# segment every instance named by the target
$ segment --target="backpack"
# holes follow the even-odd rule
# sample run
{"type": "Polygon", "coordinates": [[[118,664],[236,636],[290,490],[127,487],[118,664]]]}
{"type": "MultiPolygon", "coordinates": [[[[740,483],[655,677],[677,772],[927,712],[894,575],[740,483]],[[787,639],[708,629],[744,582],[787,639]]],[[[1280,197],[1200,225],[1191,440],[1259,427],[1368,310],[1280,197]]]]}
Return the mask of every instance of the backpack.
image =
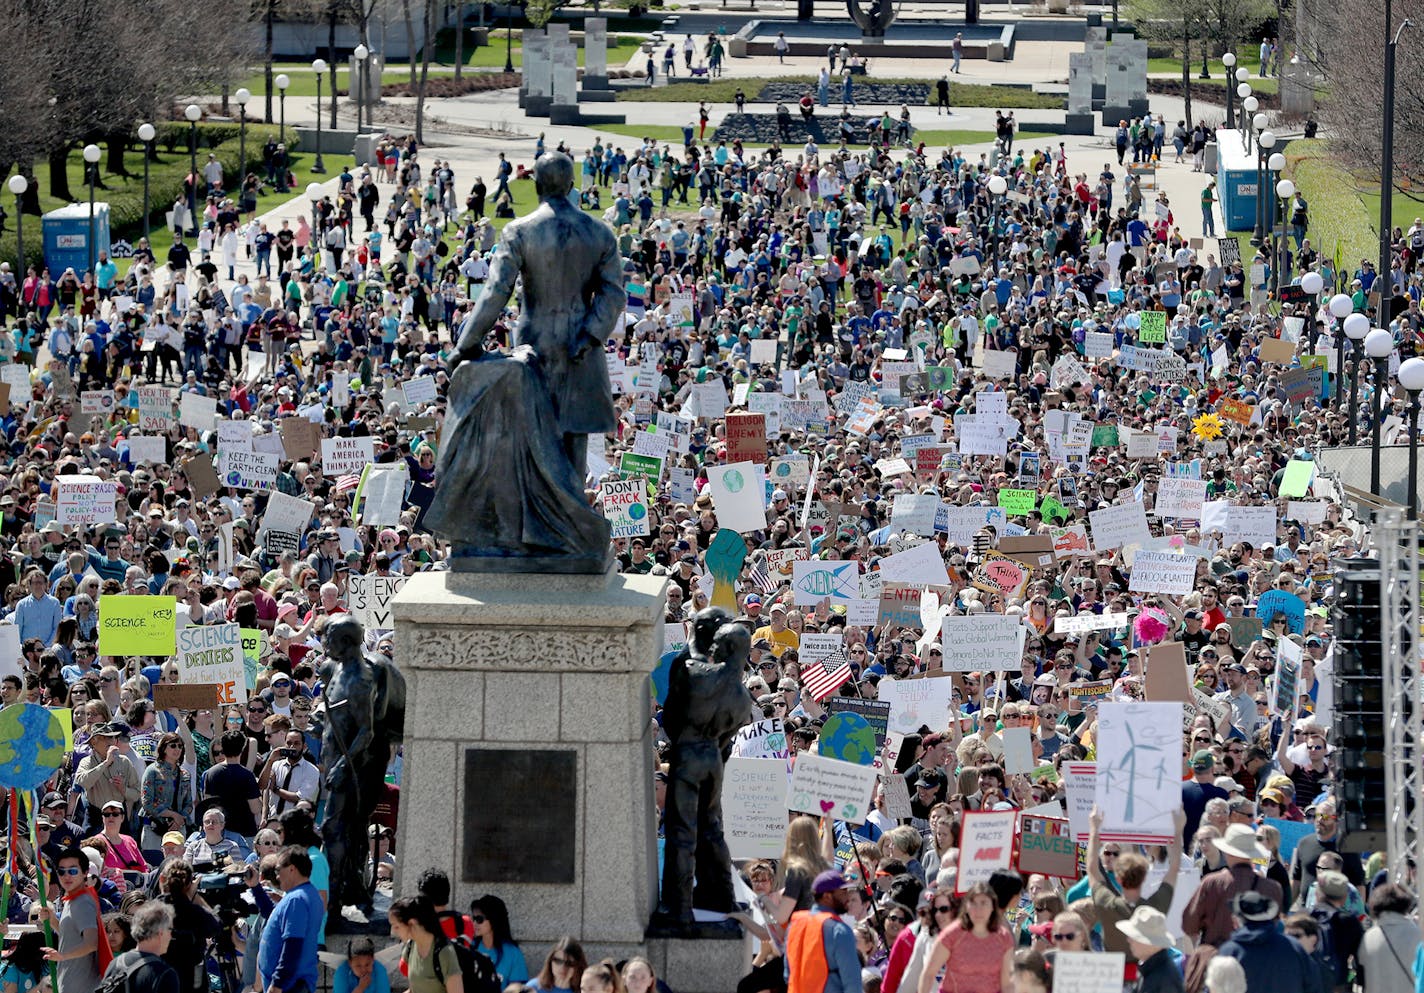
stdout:
{"type": "MultiPolygon", "coordinates": [[[[95,993],[128,993],[132,989],[133,981],[140,971],[151,964],[151,957],[144,953],[135,951],[116,956],[111,962],[102,979],[95,993]]],[[[162,960],[152,956],[152,961],[162,964],[162,960]]]]}
{"type": "Polygon", "coordinates": [[[433,963],[437,980],[444,986],[445,978],[440,962],[439,954],[443,945],[450,945],[454,950],[458,961],[465,993],[501,993],[502,988],[498,975],[490,958],[476,949],[473,924],[465,915],[452,911],[445,911],[440,914],[440,918],[457,917],[457,936],[454,940],[444,936],[443,930],[432,949],[433,963]]]}
{"type": "Polygon", "coordinates": [[[1333,929],[1332,924],[1337,914],[1346,914],[1344,910],[1317,905],[1310,913],[1320,928],[1320,937],[1313,957],[1331,969],[1337,984],[1343,984],[1349,980],[1349,964],[1336,954],[1333,944],[1333,929]]]}

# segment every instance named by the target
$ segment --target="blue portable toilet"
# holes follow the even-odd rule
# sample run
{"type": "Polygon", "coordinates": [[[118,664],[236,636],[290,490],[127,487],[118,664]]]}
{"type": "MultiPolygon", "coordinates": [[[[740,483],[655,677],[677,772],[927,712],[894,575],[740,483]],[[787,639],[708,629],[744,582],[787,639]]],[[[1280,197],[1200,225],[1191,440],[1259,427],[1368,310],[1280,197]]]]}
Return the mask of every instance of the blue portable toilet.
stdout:
{"type": "MultiPolygon", "coordinates": [[[[89,263],[90,206],[85,202],[53,210],[42,216],[45,264],[56,279],[67,268],[72,267],[81,278],[89,263]]],[[[94,257],[97,263],[99,250],[108,250],[111,242],[109,206],[107,202],[95,202],[93,215],[94,257]]]]}
{"type": "MultiPolygon", "coordinates": [[[[1258,189],[1257,156],[1254,144],[1248,147],[1241,131],[1234,129],[1217,129],[1216,134],[1218,153],[1217,187],[1224,226],[1229,231],[1246,231],[1255,229],[1258,189]]],[[[1274,221],[1274,196],[1267,195],[1268,224],[1274,221]]]]}

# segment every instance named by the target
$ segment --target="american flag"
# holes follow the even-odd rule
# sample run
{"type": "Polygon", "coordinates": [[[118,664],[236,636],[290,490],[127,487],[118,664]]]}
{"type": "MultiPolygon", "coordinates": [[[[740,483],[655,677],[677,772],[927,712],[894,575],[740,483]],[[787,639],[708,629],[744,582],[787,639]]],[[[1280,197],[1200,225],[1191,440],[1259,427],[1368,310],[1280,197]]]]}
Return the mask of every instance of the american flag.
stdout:
{"type": "Polygon", "coordinates": [[[831,654],[805,664],[801,670],[802,689],[816,701],[821,702],[835,693],[853,675],[847,653],[843,647],[837,649],[831,654]]]}
{"type": "Polygon", "coordinates": [[[751,562],[747,569],[749,578],[755,585],[759,592],[769,594],[775,591],[778,585],[768,569],[764,558],[757,558],[751,562]]]}
{"type": "Polygon", "coordinates": [[[359,486],[361,479],[361,474],[349,474],[339,478],[336,483],[334,488],[336,493],[354,491],[359,486]]]}

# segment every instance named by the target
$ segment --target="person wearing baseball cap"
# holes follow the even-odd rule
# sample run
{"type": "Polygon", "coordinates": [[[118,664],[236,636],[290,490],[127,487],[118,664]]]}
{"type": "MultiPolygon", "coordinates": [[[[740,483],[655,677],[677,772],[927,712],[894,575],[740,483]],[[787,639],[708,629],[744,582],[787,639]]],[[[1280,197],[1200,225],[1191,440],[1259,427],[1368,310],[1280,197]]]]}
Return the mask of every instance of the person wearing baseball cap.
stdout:
{"type": "Polygon", "coordinates": [[[785,976],[789,989],[809,993],[857,993],[861,988],[861,966],[853,931],[839,916],[849,911],[850,893],[854,886],[840,871],[830,870],[817,875],[812,886],[815,902],[812,910],[793,913],[786,939],[785,976]]]}
{"type": "Polygon", "coordinates": [[[1182,785],[1182,797],[1186,820],[1183,830],[1183,844],[1188,845],[1194,837],[1208,802],[1213,799],[1230,800],[1228,792],[1216,785],[1214,773],[1216,757],[1210,749],[1200,749],[1192,755],[1191,763],[1192,779],[1182,785]]]}
{"type": "MultiPolygon", "coordinates": [[[[779,659],[787,648],[799,649],[799,634],[787,626],[787,610],[784,604],[777,602],[770,605],[766,612],[769,617],[769,623],[758,627],[753,631],[753,640],[765,639],[772,644],[771,653],[779,659]]],[[[754,596],[757,604],[761,605],[761,598],[753,594],[746,599],[751,600],[754,596]]]]}

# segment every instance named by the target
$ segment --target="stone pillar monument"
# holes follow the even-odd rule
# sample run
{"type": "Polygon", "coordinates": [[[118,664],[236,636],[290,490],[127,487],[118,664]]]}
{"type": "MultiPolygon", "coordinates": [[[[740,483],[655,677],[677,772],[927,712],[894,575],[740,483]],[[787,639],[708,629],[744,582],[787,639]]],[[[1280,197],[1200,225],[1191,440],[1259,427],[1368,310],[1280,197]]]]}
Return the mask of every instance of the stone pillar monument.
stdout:
{"type": "Polygon", "coordinates": [[[1148,102],[1146,96],[1147,43],[1122,33],[1114,36],[1112,44],[1107,51],[1107,69],[1105,101],[1102,111],[1102,119],[1105,127],[1115,127],[1120,120],[1130,120],[1148,113],[1148,102]]]}
{"type": "Polygon", "coordinates": [[[530,116],[547,117],[552,96],[551,61],[549,47],[549,37],[545,31],[530,29],[523,34],[523,50],[521,105],[530,116]]]}
{"type": "Polygon", "coordinates": [[[431,865],[447,869],[454,885],[453,906],[464,907],[484,892],[496,892],[506,901],[532,964],[564,933],[582,940],[591,958],[642,954],[644,932],[657,899],[649,675],[661,650],[665,578],[616,574],[574,575],[432,572],[412,577],[393,603],[398,654],[408,683],[403,807],[416,830],[400,831],[398,891],[411,892],[418,872],[431,865]]]}
{"type": "Polygon", "coordinates": [[[607,59],[607,17],[587,17],[584,23],[584,49],[585,55],[582,88],[585,92],[605,90],[609,89],[607,59]]]}
{"type": "Polygon", "coordinates": [[[552,124],[577,124],[579,120],[577,85],[577,50],[571,38],[568,23],[549,24],[549,52],[551,64],[551,91],[550,120],[552,124]]]}
{"type": "Polygon", "coordinates": [[[1093,112],[1093,96],[1092,55],[1087,52],[1069,54],[1069,87],[1067,113],[1065,120],[1067,133],[1091,135],[1095,130],[1095,118],[1093,112]]]}
{"type": "Polygon", "coordinates": [[[1091,59],[1091,76],[1093,87],[1093,98],[1100,103],[1105,97],[1107,42],[1107,28],[1099,24],[1091,25],[1086,29],[1085,50],[1091,59]]]}

